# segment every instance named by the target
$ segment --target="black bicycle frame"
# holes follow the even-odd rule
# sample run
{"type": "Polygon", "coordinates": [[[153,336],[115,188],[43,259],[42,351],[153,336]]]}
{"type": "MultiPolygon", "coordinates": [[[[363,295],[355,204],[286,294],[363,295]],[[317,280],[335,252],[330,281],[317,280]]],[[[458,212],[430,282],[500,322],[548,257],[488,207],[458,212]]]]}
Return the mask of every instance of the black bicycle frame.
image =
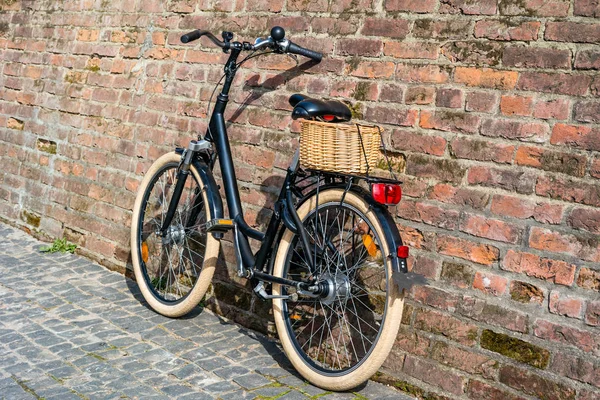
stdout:
{"type": "MultiPolygon", "coordinates": [[[[275,206],[275,211],[272,216],[265,233],[255,230],[248,225],[244,218],[224,115],[229,98],[229,91],[237,70],[237,59],[242,49],[242,44],[235,42],[230,45],[231,53],[225,67],[225,80],[221,91],[217,98],[211,117],[205,139],[214,143],[221,170],[222,179],[230,218],[235,222],[234,227],[235,243],[241,257],[242,267],[247,277],[254,277],[260,280],[295,286],[306,289],[309,284],[272,276],[270,271],[264,271],[265,266],[272,253],[273,245],[282,222],[296,233],[300,233],[307,255],[311,254],[306,233],[303,228],[296,213],[291,194],[298,165],[297,159],[288,169],[281,192],[275,206]],[[251,249],[248,238],[255,239],[261,241],[261,247],[255,256],[251,249]]],[[[185,168],[180,168],[172,198],[163,226],[164,234],[171,222],[189,171],[185,168]]],[[[315,264],[313,258],[309,256],[311,267],[315,264]]]]}

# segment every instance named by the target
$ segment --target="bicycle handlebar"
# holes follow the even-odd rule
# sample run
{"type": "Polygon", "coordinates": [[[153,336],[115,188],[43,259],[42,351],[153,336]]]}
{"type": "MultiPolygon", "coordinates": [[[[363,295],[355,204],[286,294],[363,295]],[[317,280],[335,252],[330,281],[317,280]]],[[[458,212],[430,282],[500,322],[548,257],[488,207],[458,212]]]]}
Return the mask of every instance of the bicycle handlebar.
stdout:
{"type": "Polygon", "coordinates": [[[312,59],[316,61],[321,61],[323,56],[322,53],[307,49],[293,43],[290,40],[287,49],[287,51],[290,53],[296,54],[312,59]]]}
{"type": "Polygon", "coordinates": [[[195,30],[181,36],[181,42],[185,44],[196,40],[203,36],[207,36],[214,44],[222,48],[225,48],[227,44],[221,41],[214,36],[211,32],[204,30],[195,30]]]}
{"type": "MultiPolygon", "coordinates": [[[[268,47],[273,49],[277,52],[284,53],[288,53],[300,55],[316,61],[321,61],[323,56],[322,53],[301,47],[285,38],[285,32],[283,28],[276,26],[271,31],[271,36],[266,39],[258,39],[254,46],[244,42],[244,50],[258,50],[263,47],[268,47]]],[[[226,50],[230,48],[230,43],[221,41],[208,31],[204,30],[195,30],[181,36],[181,43],[188,43],[198,39],[203,36],[207,36],[214,44],[226,50]]]]}

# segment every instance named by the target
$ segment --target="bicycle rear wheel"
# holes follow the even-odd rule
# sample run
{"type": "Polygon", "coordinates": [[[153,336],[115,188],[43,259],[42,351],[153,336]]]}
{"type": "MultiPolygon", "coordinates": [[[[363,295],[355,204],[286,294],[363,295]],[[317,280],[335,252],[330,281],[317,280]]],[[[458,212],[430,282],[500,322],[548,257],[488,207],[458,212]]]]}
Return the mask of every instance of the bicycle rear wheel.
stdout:
{"type": "MultiPolygon", "coordinates": [[[[298,214],[310,238],[311,245],[316,247],[316,276],[311,276],[325,288],[318,297],[310,297],[297,292],[295,288],[273,284],[273,295],[297,293],[298,298],[287,300],[277,299],[273,301],[274,318],[279,336],[286,354],[299,373],[312,383],[325,389],[340,391],[356,387],[371,377],[384,362],[395,340],[401,319],[404,299],[393,282],[391,264],[386,258],[390,249],[385,237],[382,224],[361,194],[328,188],[319,194],[317,212],[317,196],[311,197],[299,207],[298,214]]],[[[311,277],[300,238],[287,229],[281,239],[274,263],[274,276],[307,281],[311,277]]]]}
{"type": "Polygon", "coordinates": [[[205,231],[205,224],[210,218],[207,203],[208,202],[201,178],[195,168],[191,166],[182,195],[171,223],[165,236],[160,234],[161,227],[169,205],[177,177],[177,170],[182,156],[175,153],[168,153],[157,160],[150,168],[140,186],[134,207],[131,230],[132,263],[136,279],[144,298],[155,311],[168,317],[179,317],[189,312],[201,301],[211,281],[219,252],[220,242],[205,231]]]}

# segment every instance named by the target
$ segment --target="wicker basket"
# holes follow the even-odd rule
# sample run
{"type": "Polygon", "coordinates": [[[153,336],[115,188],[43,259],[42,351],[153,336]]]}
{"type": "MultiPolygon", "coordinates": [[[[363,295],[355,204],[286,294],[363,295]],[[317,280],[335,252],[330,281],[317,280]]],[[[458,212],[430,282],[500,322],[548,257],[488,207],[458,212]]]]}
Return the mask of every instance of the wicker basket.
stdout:
{"type": "Polygon", "coordinates": [[[378,162],[381,139],[380,129],[376,126],[354,125],[303,120],[300,141],[300,162],[307,168],[332,172],[362,174],[367,173],[367,163],[371,170],[378,162]]]}

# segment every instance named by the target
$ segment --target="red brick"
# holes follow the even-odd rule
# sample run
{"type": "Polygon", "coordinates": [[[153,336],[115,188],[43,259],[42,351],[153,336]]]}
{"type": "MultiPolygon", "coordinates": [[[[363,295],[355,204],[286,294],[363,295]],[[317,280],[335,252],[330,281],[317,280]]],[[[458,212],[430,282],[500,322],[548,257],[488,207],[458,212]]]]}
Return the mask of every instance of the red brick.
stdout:
{"type": "Polygon", "coordinates": [[[555,73],[533,72],[522,72],[516,88],[522,90],[535,91],[556,94],[562,94],[574,96],[580,96],[585,95],[591,82],[591,77],[586,75],[555,73]]]}
{"type": "Polygon", "coordinates": [[[595,17],[600,17],[600,3],[596,0],[575,0],[574,5],[574,15],[580,16],[595,17]]]}
{"type": "Polygon", "coordinates": [[[600,210],[596,209],[582,208],[574,208],[571,213],[567,219],[567,223],[572,227],[576,229],[581,229],[586,230],[592,233],[600,234],[600,210]]]}
{"type": "Polygon", "coordinates": [[[379,36],[397,38],[403,38],[409,33],[409,21],[401,19],[366,18],[361,32],[364,36],[379,36]]]}
{"type": "Polygon", "coordinates": [[[575,154],[550,151],[543,148],[528,146],[520,146],[517,151],[515,158],[515,162],[519,165],[529,166],[553,172],[558,172],[574,176],[580,177],[584,176],[588,159],[584,156],[575,155],[575,154]]]}
{"type": "MultiPolygon", "coordinates": [[[[326,17],[315,17],[311,19],[311,28],[314,33],[325,33],[332,36],[355,34],[360,26],[357,23],[351,19],[332,18],[326,17]]],[[[339,4],[338,2],[333,4],[339,4]]]]}
{"type": "Polygon", "coordinates": [[[414,126],[416,122],[417,112],[413,110],[399,108],[394,106],[375,105],[367,107],[365,114],[365,119],[371,122],[390,124],[400,126],[414,126]]]}
{"type": "Polygon", "coordinates": [[[600,179],[600,158],[598,158],[593,161],[591,166],[590,169],[590,174],[592,177],[600,179]]]}
{"type": "Polygon", "coordinates": [[[568,119],[569,115],[569,111],[570,101],[565,99],[554,99],[550,100],[539,100],[534,104],[533,109],[533,115],[535,118],[546,119],[553,119],[564,120],[568,119]]]}
{"type": "Polygon", "coordinates": [[[480,185],[500,188],[505,190],[514,191],[521,194],[528,194],[533,193],[535,182],[535,176],[527,171],[506,170],[481,166],[470,167],[467,176],[469,185],[480,185]]]}
{"type": "Polygon", "coordinates": [[[302,0],[289,0],[287,4],[288,10],[293,11],[321,12],[327,11],[328,7],[328,1],[326,0],[304,1],[302,0]]]}
{"type": "Polygon", "coordinates": [[[580,102],[575,103],[574,110],[574,119],[580,122],[596,123],[600,123],[600,102],[584,102],[580,101],[580,102]]]}
{"type": "Polygon", "coordinates": [[[488,88],[509,90],[515,87],[519,75],[518,72],[512,71],[501,71],[484,68],[457,67],[455,71],[454,80],[457,83],[461,83],[468,86],[472,86],[488,88]]]}
{"type": "Polygon", "coordinates": [[[100,31],[98,30],[94,30],[80,29],[78,32],[77,40],[79,41],[90,42],[94,42],[98,40],[99,35],[100,31]]]}
{"type": "Polygon", "coordinates": [[[585,317],[585,321],[588,325],[595,326],[600,326],[600,301],[591,301],[587,303],[585,317]]]}
{"type": "Polygon", "coordinates": [[[476,243],[471,241],[450,236],[439,235],[437,239],[437,250],[442,254],[461,258],[466,260],[485,265],[491,265],[499,259],[499,250],[494,246],[476,243]]]}
{"type": "Polygon", "coordinates": [[[508,283],[508,279],[489,273],[483,273],[478,271],[475,275],[473,283],[473,288],[494,296],[500,296],[504,294],[506,290],[508,283]]]}
{"type": "Polygon", "coordinates": [[[463,90],[446,88],[442,88],[437,90],[436,97],[436,107],[457,108],[462,108],[463,96],[463,90]]]}
{"type": "Polygon", "coordinates": [[[575,328],[556,324],[551,322],[539,319],[535,322],[533,330],[534,335],[540,338],[554,342],[574,346],[586,352],[593,352],[597,351],[600,345],[600,341],[597,334],[594,332],[580,330],[575,328]]]}
{"type": "Polygon", "coordinates": [[[412,132],[405,130],[394,130],[390,136],[392,148],[398,150],[405,150],[440,156],[444,155],[446,147],[446,141],[444,138],[437,136],[430,136],[412,132]]]}
{"type": "Polygon", "coordinates": [[[404,244],[410,247],[410,248],[431,250],[433,246],[432,245],[432,236],[430,233],[426,232],[407,226],[400,225],[398,228],[404,244]]]}
{"type": "Polygon", "coordinates": [[[399,11],[403,12],[424,13],[432,12],[437,4],[437,0],[385,0],[385,9],[388,11],[399,11]]]}
{"type": "Polygon", "coordinates": [[[552,135],[549,142],[552,144],[567,145],[579,147],[586,150],[600,151],[600,129],[592,128],[588,126],[577,126],[558,123],[553,126],[552,135]]]}
{"type": "Polygon", "coordinates": [[[424,105],[433,103],[433,99],[435,94],[435,90],[433,87],[425,86],[412,86],[407,89],[405,99],[405,104],[415,104],[424,105]]]}
{"type": "Polygon", "coordinates": [[[429,351],[430,342],[431,342],[428,338],[418,333],[414,330],[403,326],[401,326],[395,341],[394,344],[394,348],[399,348],[404,351],[418,356],[426,357],[429,351]]]}
{"type": "Polygon", "coordinates": [[[513,115],[528,116],[532,115],[533,98],[531,97],[519,96],[505,95],[501,97],[500,108],[502,114],[509,116],[513,115]]]}
{"type": "Polygon", "coordinates": [[[469,37],[471,21],[467,20],[453,19],[446,20],[427,18],[425,19],[419,19],[415,21],[413,26],[412,35],[418,38],[433,39],[460,39],[469,37]]]}
{"type": "Polygon", "coordinates": [[[558,232],[535,227],[531,230],[529,242],[530,247],[545,251],[563,253],[575,256],[588,261],[596,262],[600,261],[600,246],[597,239],[590,237],[578,236],[570,234],[562,234],[558,232]]]}
{"type": "Polygon", "coordinates": [[[596,70],[600,69],[600,51],[594,49],[592,50],[582,50],[577,53],[574,67],[577,69],[596,69],[596,70]]]}
{"type": "Polygon", "coordinates": [[[600,364],[578,357],[564,353],[558,352],[555,356],[551,366],[551,370],[556,373],[578,381],[590,384],[600,388],[600,364]]]}
{"type": "Polygon", "coordinates": [[[447,210],[434,205],[419,202],[403,201],[397,207],[398,216],[407,219],[451,230],[455,229],[458,224],[459,211],[453,210],[447,210]]]}
{"type": "Polygon", "coordinates": [[[515,146],[472,139],[462,138],[457,138],[452,141],[450,150],[452,155],[458,158],[468,159],[482,161],[492,161],[500,163],[511,163],[513,157],[515,146]]]}
{"type": "Polygon", "coordinates": [[[370,56],[379,56],[383,47],[382,41],[377,39],[351,38],[346,39],[341,39],[337,41],[336,48],[336,53],[345,56],[349,55],[370,56]]]}
{"type": "Polygon", "coordinates": [[[490,118],[483,121],[481,126],[480,133],[485,136],[496,137],[501,137],[509,139],[517,139],[523,141],[544,142],[547,140],[549,133],[549,128],[546,123],[530,122],[522,122],[505,119],[490,118]]]}
{"type": "Polygon", "coordinates": [[[457,313],[473,320],[502,327],[514,331],[524,333],[528,332],[529,328],[528,315],[505,307],[489,303],[486,301],[475,297],[464,295],[461,302],[458,305],[457,313]]]}
{"type": "Polygon", "coordinates": [[[470,380],[468,387],[467,394],[470,399],[479,400],[525,400],[525,398],[521,397],[487,384],[483,382],[475,380],[470,380]]]}
{"type": "Polygon", "coordinates": [[[569,5],[569,0],[550,0],[541,2],[537,0],[526,0],[519,2],[511,2],[501,3],[499,11],[500,15],[508,15],[512,16],[517,15],[547,17],[565,17],[568,15],[569,5]]]}
{"type": "Polygon", "coordinates": [[[497,94],[490,92],[485,92],[469,92],[466,97],[466,103],[465,107],[466,111],[472,111],[479,112],[492,113],[497,108],[498,96],[497,94]]]}
{"type": "Polygon", "coordinates": [[[563,261],[554,260],[546,258],[542,258],[536,255],[528,253],[518,252],[511,249],[506,254],[502,262],[501,268],[505,270],[524,274],[541,279],[553,282],[557,284],[569,286],[573,284],[575,277],[576,266],[563,261]]]}
{"type": "Polygon", "coordinates": [[[384,55],[402,59],[430,59],[434,60],[438,58],[439,50],[439,44],[435,43],[419,41],[420,42],[408,42],[405,41],[401,42],[384,42],[384,55]]]}
{"type": "Polygon", "coordinates": [[[398,64],[396,70],[396,79],[400,81],[420,83],[444,83],[448,82],[450,74],[449,71],[446,67],[436,65],[406,64],[398,64]]]}
{"type": "Polygon", "coordinates": [[[544,37],[546,40],[564,42],[587,43],[596,43],[600,42],[600,25],[593,23],[585,23],[561,21],[562,22],[547,22],[544,37]]]}
{"type": "Polygon", "coordinates": [[[429,193],[429,198],[438,201],[451,204],[458,204],[458,205],[471,207],[477,209],[484,209],[488,203],[490,196],[486,191],[482,191],[460,187],[456,187],[446,184],[436,184],[429,193]]]}
{"type": "Polygon", "coordinates": [[[549,310],[551,313],[569,317],[582,319],[582,314],[584,302],[581,298],[574,298],[563,295],[556,291],[551,291],[549,298],[549,310]]]}
{"type": "Polygon", "coordinates": [[[444,182],[460,183],[465,173],[465,169],[461,164],[454,160],[444,159],[429,156],[416,153],[409,155],[406,168],[406,174],[422,178],[432,178],[444,182]]]}
{"type": "Polygon", "coordinates": [[[480,38],[486,38],[494,40],[508,41],[512,40],[533,41],[537,40],[541,24],[540,22],[536,21],[515,22],[511,21],[510,23],[497,20],[481,20],[476,22],[475,27],[475,37],[480,38]]]}
{"type": "Polygon", "coordinates": [[[372,61],[361,61],[355,68],[349,64],[347,67],[347,71],[350,75],[359,77],[364,78],[390,78],[394,73],[395,68],[394,64],[390,62],[372,61]]]}
{"type": "Polygon", "coordinates": [[[528,371],[511,366],[505,366],[500,369],[499,381],[523,393],[539,398],[550,400],[574,400],[576,393],[574,389],[567,386],[554,380],[545,378],[528,371]]]}
{"type": "Polygon", "coordinates": [[[485,0],[476,2],[472,2],[467,0],[442,0],[441,3],[439,12],[442,13],[471,15],[494,15],[497,10],[497,5],[495,0],[485,0]]]}
{"type": "Polygon", "coordinates": [[[446,291],[429,286],[417,286],[411,292],[412,298],[417,302],[446,311],[454,311],[459,302],[459,296],[446,291]]]}
{"type": "Polygon", "coordinates": [[[596,184],[577,181],[561,177],[551,176],[542,176],[538,178],[536,186],[536,195],[565,201],[579,203],[596,207],[600,207],[600,187],[596,184]]]}
{"type": "Polygon", "coordinates": [[[503,221],[491,219],[481,215],[465,214],[460,225],[460,230],[464,232],[472,235],[502,242],[515,243],[518,241],[521,234],[521,230],[517,226],[503,221]]]}
{"type": "Polygon", "coordinates": [[[491,379],[496,373],[498,366],[498,362],[483,355],[451,346],[443,342],[436,342],[432,349],[432,358],[443,364],[450,366],[475,375],[481,375],[491,379]]]}
{"type": "Polygon", "coordinates": [[[523,219],[533,218],[537,221],[542,223],[559,224],[562,218],[563,206],[545,203],[537,203],[527,200],[509,196],[499,195],[495,195],[492,200],[491,209],[492,212],[499,215],[523,219]]]}
{"type": "Polygon", "coordinates": [[[467,113],[455,111],[443,111],[439,110],[434,112],[423,110],[421,112],[420,125],[422,128],[453,132],[457,132],[471,134],[476,133],[478,130],[480,119],[478,116],[467,113]]]}
{"type": "Polygon", "coordinates": [[[440,334],[448,338],[464,345],[472,346],[476,342],[477,332],[477,326],[471,324],[465,323],[458,319],[449,315],[436,311],[420,309],[418,310],[413,324],[415,328],[436,334],[440,334]]]}
{"type": "Polygon", "coordinates": [[[442,389],[443,391],[459,395],[462,394],[465,382],[462,376],[448,370],[440,368],[434,363],[416,358],[411,356],[407,356],[403,368],[403,372],[410,376],[417,378],[442,389]]]}
{"type": "Polygon", "coordinates": [[[539,48],[527,46],[512,46],[504,49],[502,60],[504,66],[512,67],[531,68],[570,69],[571,63],[571,54],[570,50],[565,50],[546,48],[539,48]]]}
{"type": "Polygon", "coordinates": [[[582,288],[596,291],[600,291],[600,272],[583,267],[582,267],[579,274],[577,281],[577,285],[582,288]]]}

